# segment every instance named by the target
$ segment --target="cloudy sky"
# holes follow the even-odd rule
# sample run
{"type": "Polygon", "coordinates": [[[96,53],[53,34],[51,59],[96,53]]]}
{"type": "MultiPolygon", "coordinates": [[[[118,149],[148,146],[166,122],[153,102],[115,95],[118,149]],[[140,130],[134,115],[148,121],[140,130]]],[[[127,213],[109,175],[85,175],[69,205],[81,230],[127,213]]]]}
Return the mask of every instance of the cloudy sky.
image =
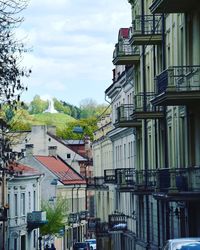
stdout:
{"type": "Polygon", "coordinates": [[[131,12],[130,5],[127,0],[44,0],[30,0],[29,7],[22,13],[25,19],[18,32],[19,36],[24,37],[28,46],[33,48],[32,52],[25,55],[24,62],[27,66],[32,68],[33,73],[27,81],[29,89],[21,98],[28,102],[37,94],[44,98],[49,97],[55,97],[60,100],[66,101],[72,104],[79,106],[81,100],[91,98],[97,101],[97,103],[105,103],[104,98],[104,91],[112,82],[112,54],[114,49],[114,45],[117,41],[118,31],[120,27],[129,27],[131,24],[131,12]]]}

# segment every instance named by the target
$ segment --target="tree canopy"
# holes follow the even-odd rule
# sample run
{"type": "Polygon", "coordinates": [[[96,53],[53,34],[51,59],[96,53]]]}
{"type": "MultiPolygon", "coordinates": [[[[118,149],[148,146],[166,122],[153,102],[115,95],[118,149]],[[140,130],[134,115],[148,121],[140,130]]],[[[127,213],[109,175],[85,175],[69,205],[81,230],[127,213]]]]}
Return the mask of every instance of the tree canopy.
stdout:
{"type": "Polygon", "coordinates": [[[46,202],[42,202],[42,210],[47,212],[46,213],[48,223],[42,226],[41,225],[40,232],[42,236],[49,235],[57,235],[61,229],[62,229],[65,224],[67,220],[68,214],[68,207],[67,200],[63,197],[58,197],[54,203],[46,202]]]}

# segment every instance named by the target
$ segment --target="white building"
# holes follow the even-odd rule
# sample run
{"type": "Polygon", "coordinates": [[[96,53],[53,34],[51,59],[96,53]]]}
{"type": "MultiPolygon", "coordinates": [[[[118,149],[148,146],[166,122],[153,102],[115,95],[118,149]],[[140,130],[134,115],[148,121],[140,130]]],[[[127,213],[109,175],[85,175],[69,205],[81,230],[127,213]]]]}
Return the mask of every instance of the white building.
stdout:
{"type": "Polygon", "coordinates": [[[40,173],[32,168],[26,166],[21,164],[17,164],[14,168],[14,175],[8,179],[7,183],[8,189],[8,207],[9,205],[8,214],[7,229],[6,235],[7,241],[5,249],[12,250],[20,249],[23,250],[34,250],[38,249],[38,244],[39,230],[38,228],[40,224],[45,223],[45,217],[37,222],[34,219],[31,223],[29,216],[33,214],[33,211],[38,211],[39,214],[42,215],[41,208],[40,184],[42,177],[40,173]]]}

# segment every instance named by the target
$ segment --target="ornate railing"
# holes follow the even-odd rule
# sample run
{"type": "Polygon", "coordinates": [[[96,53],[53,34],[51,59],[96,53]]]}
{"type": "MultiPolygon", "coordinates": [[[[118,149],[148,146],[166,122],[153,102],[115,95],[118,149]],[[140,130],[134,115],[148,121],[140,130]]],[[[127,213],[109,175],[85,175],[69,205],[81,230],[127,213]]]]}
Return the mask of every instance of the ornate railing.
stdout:
{"type": "Polygon", "coordinates": [[[133,35],[148,35],[157,34],[161,34],[162,30],[162,24],[161,15],[147,15],[141,16],[143,15],[138,15],[133,22],[133,35]]]}
{"type": "Polygon", "coordinates": [[[108,216],[109,225],[109,229],[113,231],[122,230],[128,229],[127,228],[127,216],[123,214],[112,214],[108,216]]]}
{"type": "Polygon", "coordinates": [[[139,170],[137,171],[136,172],[136,187],[140,188],[149,189],[154,189],[156,186],[156,180],[157,182],[156,175],[156,170],[139,170]]]}
{"type": "Polygon", "coordinates": [[[200,65],[196,65],[198,66],[176,66],[170,67],[166,70],[164,71],[160,74],[156,76],[157,95],[167,90],[170,91],[182,92],[187,91],[200,91],[200,65]]]}
{"type": "Polygon", "coordinates": [[[149,101],[152,99],[156,96],[154,92],[147,92],[145,93],[141,93],[137,94],[134,96],[134,100],[133,113],[136,112],[160,112],[162,111],[162,107],[157,106],[153,106],[151,102],[149,101]]]}
{"type": "Polygon", "coordinates": [[[96,234],[97,238],[99,235],[99,237],[102,236],[108,236],[109,230],[109,226],[108,222],[104,222],[98,221],[96,223],[96,234]]]}
{"type": "Polygon", "coordinates": [[[117,183],[119,186],[119,187],[123,188],[124,186],[124,188],[133,187],[135,183],[135,169],[133,168],[123,168],[121,169],[116,169],[116,173],[117,183]]]}
{"type": "Polygon", "coordinates": [[[128,56],[135,55],[139,55],[139,48],[135,46],[133,47],[128,43],[130,42],[122,41],[120,42],[115,45],[115,49],[113,53],[113,58],[115,58],[119,56],[125,56],[130,55],[128,56]]]}
{"type": "Polygon", "coordinates": [[[104,180],[104,176],[100,176],[98,177],[93,177],[87,178],[87,187],[90,188],[97,188],[106,187],[104,180]]]}
{"type": "Polygon", "coordinates": [[[115,169],[108,169],[104,170],[104,182],[107,183],[115,184],[116,182],[116,174],[115,169]]]}
{"type": "Polygon", "coordinates": [[[183,191],[188,192],[200,192],[200,167],[192,167],[190,168],[180,168],[162,169],[158,169],[157,172],[157,187],[156,187],[158,191],[162,192],[179,191],[179,192],[183,191]]]}
{"type": "Polygon", "coordinates": [[[116,123],[118,122],[131,121],[132,119],[132,117],[134,109],[134,105],[132,104],[125,104],[121,106],[116,109],[116,117],[115,115],[116,119],[115,121],[116,123]]]}

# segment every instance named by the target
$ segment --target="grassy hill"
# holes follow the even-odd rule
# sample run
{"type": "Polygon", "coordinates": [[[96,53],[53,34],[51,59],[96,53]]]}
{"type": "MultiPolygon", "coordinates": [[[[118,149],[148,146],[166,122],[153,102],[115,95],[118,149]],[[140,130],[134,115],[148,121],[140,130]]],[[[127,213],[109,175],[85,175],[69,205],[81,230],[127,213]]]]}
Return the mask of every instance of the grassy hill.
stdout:
{"type": "Polygon", "coordinates": [[[57,129],[61,129],[61,130],[70,122],[76,121],[77,120],[67,114],[61,113],[43,113],[31,115],[26,111],[25,110],[21,110],[16,113],[14,120],[12,123],[15,130],[24,130],[31,129],[31,126],[34,125],[53,125],[57,127],[57,129]]]}
{"type": "Polygon", "coordinates": [[[72,117],[66,114],[60,113],[42,113],[40,114],[30,115],[31,125],[54,125],[58,128],[63,128],[66,124],[70,122],[75,121],[76,120],[72,117]]]}

